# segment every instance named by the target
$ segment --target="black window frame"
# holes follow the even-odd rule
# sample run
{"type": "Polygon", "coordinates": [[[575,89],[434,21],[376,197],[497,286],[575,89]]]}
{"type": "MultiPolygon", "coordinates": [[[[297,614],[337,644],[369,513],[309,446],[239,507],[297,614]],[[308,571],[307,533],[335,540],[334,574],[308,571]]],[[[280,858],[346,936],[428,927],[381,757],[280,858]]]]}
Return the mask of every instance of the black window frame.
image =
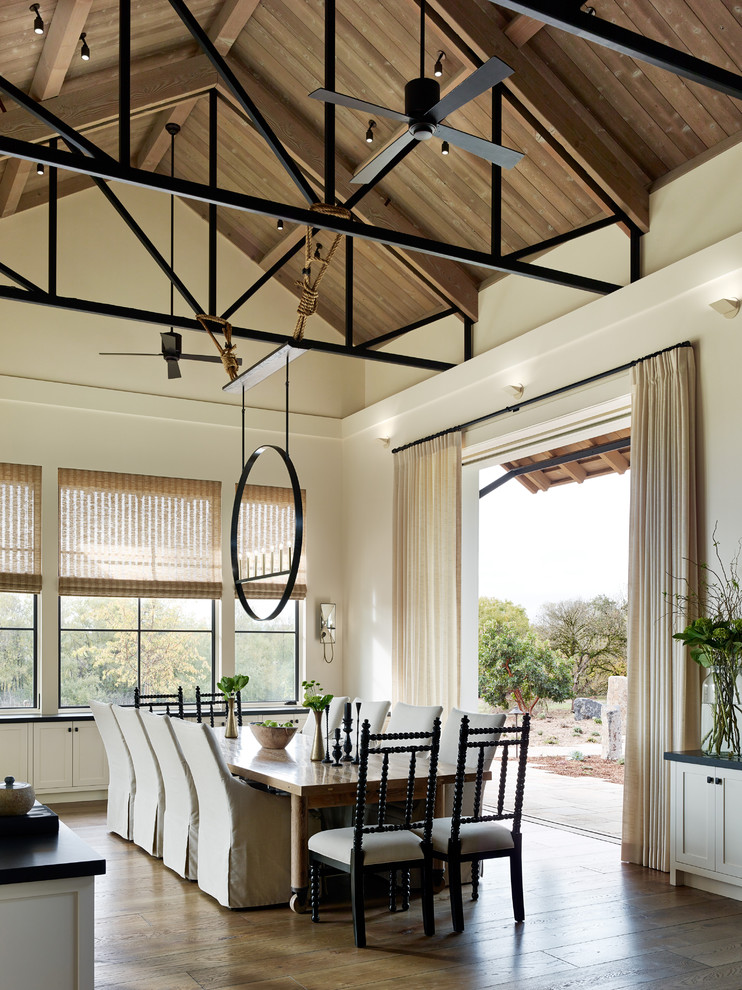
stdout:
{"type": "MultiPolygon", "coordinates": [[[[58,596],[58,619],[57,623],[58,641],[58,683],[57,702],[58,710],[69,711],[80,707],[76,705],[63,705],[61,696],[62,692],[62,632],[107,632],[112,630],[104,629],[93,629],[89,627],[66,627],[62,630],[61,619],[61,608],[63,596],[58,596]]],[[[216,692],[216,647],[217,637],[216,633],[217,599],[208,599],[211,604],[211,661],[210,692],[216,692]]],[[[142,611],[141,607],[142,597],[137,597],[137,612],[137,628],[124,628],[113,630],[117,632],[134,632],[137,637],[137,686],[141,689],[141,641],[142,637],[141,616],[142,611]]],[[[194,632],[203,633],[208,630],[199,629],[158,628],[155,632],[172,633],[190,633],[194,632]]],[[[157,600],[169,600],[162,596],[151,595],[144,598],[157,600]]],[[[111,599],[121,596],[100,596],[111,599]]],[[[177,685],[172,685],[173,691],[177,690],[177,685]]],[[[148,633],[154,630],[143,630],[148,633]]],[[[78,597],[91,597],[82,595],[78,597]]]]}
{"type": "Polygon", "coordinates": [[[32,673],[33,677],[32,696],[34,704],[28,708],[21,706],[12,707],[0,705],[1,712],[27,711],[32,710],[37,712],[40,708],[38,658],[38,647],[39,632],[38,627],[39,601],[39,592],[25,592],[3,591],[2,594],[31,594],[33,599],[33,626],[0,626],[0,631],[15,630],[28,631],[32,632],[32,673]]]}
{"type": "MultiPolygon", "coordinates": [[[[245,704],[275,706],[293,703],[298,703],[300,678],[300,604],[303,599],[291,599],[285,607],[284,611],[290,607],[294,606],[294,627],[293,631],[294,643],[294,687],[293,698],[287,699],[265,699],[261,701],[247,703],[243,701],[243,709],[245,704]]],[[[268,629],[263,628],[255,629],[237,629],[235,624],[235,646],[236,648],[236,637],[240,635],[287,635],[289,631],[284,628],[268,629]]],[[[236,609],[240,607],[238,600],[235,604],[236,609]]],[[[235,660],[237,651],[235,648],[235,660]]]]}

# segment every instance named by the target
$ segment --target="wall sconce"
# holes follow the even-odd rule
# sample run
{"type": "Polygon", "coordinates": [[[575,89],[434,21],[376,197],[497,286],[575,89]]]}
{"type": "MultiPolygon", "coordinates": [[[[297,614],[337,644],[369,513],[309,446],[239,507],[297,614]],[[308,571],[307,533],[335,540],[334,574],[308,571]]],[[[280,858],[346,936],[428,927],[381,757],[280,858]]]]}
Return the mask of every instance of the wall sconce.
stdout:
{"type": "Polygon", "coordinates": [[[334,649],[336,630],[336,605],[333,603],[324,603],[320,605],[320,640],[323,646],[323,658],[327,664],[333,661],[334,655],[334,649]],[[330,655],[328,660],[327,651],[328,645],[330,648],[330,655]]]}
{"type": "Polygon", "coordinates": [[[741,303],[739,298],[723,298],[709,304],[711,308],[727,319],[732,319],[739,313],[741,303]]]}

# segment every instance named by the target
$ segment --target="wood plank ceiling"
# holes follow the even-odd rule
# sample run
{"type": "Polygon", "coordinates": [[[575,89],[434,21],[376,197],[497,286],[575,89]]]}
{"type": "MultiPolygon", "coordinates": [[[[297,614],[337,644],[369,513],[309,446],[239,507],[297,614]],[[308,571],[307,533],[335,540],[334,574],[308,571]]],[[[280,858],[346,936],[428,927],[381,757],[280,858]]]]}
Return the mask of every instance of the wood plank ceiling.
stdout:
{"type": "Polygon", "coordinates": [[[580,484],[587,480],[613,473],[623,474],[630,468],[630,429],[626,428],[583,441],[552,448],[530,457],[524,457],[500,465],[507,472],[528,468],[527,473],[516,475],[515,479],[531,493],[535,494],[542,491],[572,483],[580,484]],[[580,455],[563,463],[539,468],[539,464],[568,456],[580,455]],[[623,440],[625,444],[597,453],[592,449],[605,445],[613,445],[623,440]]]}
{"type": "MultiPolygon", "coordinates": [[[[444,51],[444,93],[490,56],[499,55],[515,70],[505,84],[501,142],[525,153],[517,167],[502,173],[501,236],[491,239],[492,185],[490,164],[455,148],[444,158],[437,140],[420,143],[359,205],[356,216],[369,222],[482,251],[521,252],[610,216],[615,205],[642,231],[648,227],[648,191],[652,183],[741,138],[742,106],[733,98],[482,0],[429,0],[425,58],[429,76],[438,52],[444,51]]],[[[325,83],[323,0],[190,0],[189,6],[309,181],[321,191],[324,173],[324,105],[307,95],[325,83]]],[[[46,35],[35,35],[26,0],[5,0],[0,7],[0,74],[117,157],[118,3],[113,0],[41,0],[46,35]],[[81,61],[79,35],[84,30],[92,54],[89,62],[81,61]]],[[[178,176],[203,182],[208,178],[208,91],[217,78],[167,0],[133,0],[131,9],[132,91],[131,164],[169,174],[168,120],[181,124],[176,160],[178,176]]],[[[365,342],[452,306],[476,320],[478,288],[492,271],[355,240],[353,342],[365,342]]],[[[404,83],[418,74],[419,6],[415,0],[337,0],[336,89],[371,102],[402,110],[404,83]]],[[[596,16],[735,72],[742,72],[742,8],[733,0],[590,0],[596,16]]],[[[305,207],[297,188],[247,118],[225,99],[219,108],[218,181],[225,188],[305,207]]],[[[219,229],[251,259],[266,269],[304,233],[287,222],[280,233],[274,219],[219,209],[219,229]]],[[[369,115],[339,106],[336,112],[336,190],[341,202],[355,190],[348,179],[370,156],[364,137],[369,115]]],[[[48,198],[48,179],[18,159],[0,162],[0,215],[6,216],[43,203],[48,198]]],[[[318,310],[343,337],[346,325],[345,271],[341,253],[323,281],[318,310]]],[[[49,129],[4,97],[0,135],[37,142],[50,139],[49,129]]],[[[487,93],[448,117],[448,125],[491,138],[491,97],[487,93]]],[[[399,133],[399,124],[375,116],[373,153],[399,133]]],[[[59,195],[70,195],[91,184],[87,177],[60,172],[59,195]]],[[[294,293],[301,266],[301,253],[275,276],[294,293]]],[[[250,325],[250,302],[237,315],[242,325],[250,325]]]]}

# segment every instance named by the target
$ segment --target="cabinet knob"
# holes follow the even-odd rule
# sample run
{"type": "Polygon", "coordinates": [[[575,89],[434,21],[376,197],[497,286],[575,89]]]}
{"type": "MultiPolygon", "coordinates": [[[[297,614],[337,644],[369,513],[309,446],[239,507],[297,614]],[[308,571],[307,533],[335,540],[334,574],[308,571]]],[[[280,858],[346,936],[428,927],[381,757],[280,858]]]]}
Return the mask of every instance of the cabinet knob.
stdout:
{"type": "Polygon", "coordinates": [[[717,785],[721,785],[722,783],[722,778],[717,777],[715,780],[715,784],[717,785]]]}
{"type": "Polygon", "coordinates": [[[706,779],[708,784],[714,783],[714,778],[711,776],[707,776],[707,778],[706,779]]]}
{"type": "Polygon", "coordinates": [[[72,732],[72,728],[68,726],[67,731],[71,733],[72,732]]]}
{"type": "Polygon", "coordinates": [[[74,731],[77,732],[79,731],[79,728],[78,727],[74,727],[74,731]]]}

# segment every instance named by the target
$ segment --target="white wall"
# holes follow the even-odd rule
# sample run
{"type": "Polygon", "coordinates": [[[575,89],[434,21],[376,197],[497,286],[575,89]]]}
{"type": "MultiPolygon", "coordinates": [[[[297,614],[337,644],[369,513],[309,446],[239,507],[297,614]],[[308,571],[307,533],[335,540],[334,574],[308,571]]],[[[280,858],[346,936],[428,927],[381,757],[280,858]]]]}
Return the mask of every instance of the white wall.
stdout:
{"type": "MultiPolygon", "coordinates": [[[[742,363],[742,319],[727,321],[710,309],[708,303],[722,296],[742,296],[742,213],[737,192],[730,197],[730,214],[713,204],[720,187],[708,184],[726,172],[718,158],[696,172],[663,189],[653,214],[655,226],[644,241],[657,270],[636,283],[565,314],[560,311],[562,290],[544,289],[555,317],[530,329],[536,308],[545,306],[539,317],[546,319],[549,307],[533,298],[542,287],[523,279],[506,279],[483,292],[482,313],[499,313],[505,304],[511,324],[519,306],[514,294],[519,289],[525,332],[518,334],[512,325],[500,343],[466,363],[344,419],[345,563],[347,574],[346,681],[368,690],[391,680],[391,593],[393,456],[378,446],[377,436],[390,436],[393,447],[502,408],[512,401],[502,390],[504,385],[522,381],[526,397],[539,395],[688,339],[694,344],[698,367],[699,509],[702,560],[708,559],[713,522],[719,520],[719,537],[731,550],[742,533],[738,494],[742,480],[738,435],[742,417],[742,392],[737,384],[742,363]],[[704,202],[718,215],[723,236],[718,241],[679,220],[691,200],[695,217],[704,216],[704,202]],[[711,243],[697,250],[699,240],[711,243]]],[[[491,421],[464,435],[466,450],[519,430],[541,432],[553,421],[608,402],[622,407],[630,390],[630,374],[626,373],[491,421]]],[[[476,663],[476,635],[468,625],[464,633],[464,666],[468,664],[470,697],[472,665],[476,663]]],[[[473,514],[478,512],[475,486],[467,483],[468,498],[464,508],[465,533],[473,533],[473,514]]],[[[464,617],[471,626],[475,613],[470,599],[464,603],[464,617]]],[[[480,326],[478,331],[497,337],[497,330],[480,326]]],[[[737,164],[739,151],[734,148],[730,160],[737,164]]],[[[574,252],[576,241],[560,250],[574,252]]],[[[472,581],[463,590],[472,598],[472,581]]]]}

